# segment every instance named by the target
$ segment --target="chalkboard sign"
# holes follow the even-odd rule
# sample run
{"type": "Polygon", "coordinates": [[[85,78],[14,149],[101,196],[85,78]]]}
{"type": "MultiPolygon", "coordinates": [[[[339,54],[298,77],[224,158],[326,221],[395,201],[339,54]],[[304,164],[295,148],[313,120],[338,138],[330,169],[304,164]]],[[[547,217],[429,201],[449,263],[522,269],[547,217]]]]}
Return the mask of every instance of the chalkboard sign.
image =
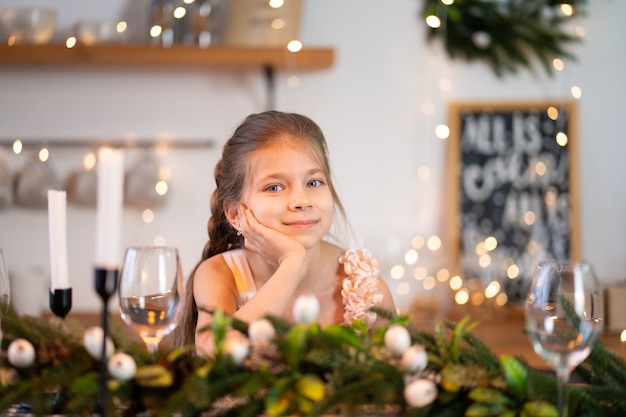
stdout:
{"type": "Polygon", "coordinates": [[[448,239],[451,245],[452,258],[459,273],[466,279],[477,279],[485,285],[497,281],[510,300],[524,298],[533,269],[540,261],[552,259],[561,260],[578,259],[580,255],[578,217],[577,142],[574,124],[576,117],[575,103],[541,103],[454,103],[450,105],[448,164],[450,173],[447,185],[449,192],[447,206],[450,215],[448,239]]]}

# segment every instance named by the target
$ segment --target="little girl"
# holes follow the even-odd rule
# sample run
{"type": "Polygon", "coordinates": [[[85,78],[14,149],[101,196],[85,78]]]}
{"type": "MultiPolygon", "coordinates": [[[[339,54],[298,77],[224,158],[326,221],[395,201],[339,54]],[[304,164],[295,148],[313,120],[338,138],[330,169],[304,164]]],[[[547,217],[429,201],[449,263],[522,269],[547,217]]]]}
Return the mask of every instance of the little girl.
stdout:
{"type": "Polygon", "coordinates": [[[224,145],[222,159],[215,167],[216,188],[211,198],[211,217],[208,223],[209,240],[205,246],[201,260],[188,280],[186,316],[179,325],[177,344],[195,344],[199,354],[213,351],[211,333],[195,331],[211,323],[212,315],[196,307],[201,306],[211,311],[220,310],[248,323],[270,314],[292,320],[293,302],[301,295],[316,295],[321,307],[317,321],[322,325],[344,323],[359,319],[372,326],[377,316],[369,310],[373,305],[395,314],[395,306],[389,290],[378,274],[378,265],[367,250],[347,250],[330,241],[341,223],[346,224],[344,209],[332,183],[325,138],[319,127],[309,118],[297,114],[270,111],[248,116],[224,145]],[[335,222],[336,213],[342,218],[335,222]]]}

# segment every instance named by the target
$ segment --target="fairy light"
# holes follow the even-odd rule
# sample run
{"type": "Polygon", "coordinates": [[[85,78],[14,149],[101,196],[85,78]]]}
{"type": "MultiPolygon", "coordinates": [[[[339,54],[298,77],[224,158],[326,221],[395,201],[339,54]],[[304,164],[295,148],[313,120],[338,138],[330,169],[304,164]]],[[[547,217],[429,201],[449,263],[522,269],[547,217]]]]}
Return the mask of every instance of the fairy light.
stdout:
{"type": "Polygon", "coordinates": [[[418,169],[418,178],[423,181],[425,181],[431,178],[431,171],[429,167],[425,166],[420,166],[418,169]]]}
{"type": "Polygon", "coordinates": [[[271,21],[270,26],[273,28],[271,29],[278,30],[283,29],[285,25],[285,23],[284,19],[280,18],[276,18],[271,21]]]}
{"type": "Polygon", "coordinates": [[[433,15],[430,15],[426,17],[425,21],[428,26],[434,29],[441,27],[441,21],[437,16],[433,15]]]}
{"type": "Polygon", "coordinates": [[[451,289],[451,290],[456,291],[463,287],[463,280],[460,276],[456,275],[451,278],[450,277],[449,285],[451,289]]]}
{"type": "Polygon", "coordinates": [[[428,274],[428,270],[424,267],[423,266],[419,266],[414,269],[413,274],[413,278],[416,280],[420,281],[425,279],[428,274]]]}
{"type": "Polygon", "coordinates": [[[551,186],[551,188],[547,190],[545,196],[544,195],[544,200],[547,206],[550,207],[554,206],[555,203],[556,205],[557,199],[557,192],[555,188],[551,186]]]}
{"type": "Polygon", "coordinates": [[[176,7],[173,12],[173,17],[177,19],[181,19],[186,15],[187,11],[185,7],[181,6],[177,7],[176,7]]]}
{"type": "Polygon", "coordinates": [[[160,36],[162,34],[163,30],[161,26],[159,25],[153,25],[150,29],[150,31],[149,32],[151,37],[156,38],[160,36]]]}
{"type": "Polygon", "coordinates": [[[563,71],[564,67],[564,61],[558,58],[554,58],[552,62],[553,68],[557,71],[563,71]]]}
{"type": "Polygon", "coordinates": [[[424,246],[425,242],[423,236],[419,235],[417,235],[413,237],[411,243],[412,243],[412,247],[416,249],[420,249],[424,246]]]}
{"type": "Polygon", "coordinates": [[[518,277],[520,272],[519,267],[518,265],[514,264],[513,264],[509,266],[506,271],[506,274],[509,279],[514,279],[518,277]]]}
{"type": "Polygon", "coordinates": [[[123,21],[121,21],[117,23],[116,28],[117,33],[124,33],[127,29],[127,22],[123,21]]]}
{"type": "Polygon", "coordinates": [[[538,161],[535,165],[535,173],[540,176],[541,176],[545,175],[547,171],[547,167],[545,163],[541,161],[538,161]]]}
{"type": "Polygon", "coordinates": [[[66,47],[66,48],[70,49],[76,46],[77,42],[77,38],[75,36],[71,36],[67,38],[65,43],[66,47]]]}
{"type": "Polygon", "coordinates": [[[456,303],[459,305],[464,305],[468,303],[469,299],[469,292],[467,289],[463,288],[456,293],[454,298],[456,303]]]}
{"type": "Polygon", "coordinates": [[[449,269],[443,268],[439,270],[438,270],[436,275],[437,281],[441,282],[445,282],[449,279],[450,275],[449,269]]]}
{"type": "Polygon", "coordinates": [[[287,45],[287,49],[291,52],[298,52],[303,49],[303,44],[298,40],[291,40],[287,45]]]}
{"type": "Polygon", "coordinates": [[[438,236],[434,235],[428,238],[426,244],[427,248],[433,252],[438,251],[442,246],[442,242],[441,240],[438,236]]]}
{"type": "Polygon", "coordinates": [[[436,281],[434,277],[433,276],[429,276],[425,278],[422,283],[424,289],[427,290],[431,290],[435,287],[436,283],[436,281]]]}
{"type": "Polygon", "coordinates": [[[477,306],[483,305],[485,297],[482,292],[476,292],[471,295],[471,301],[472,305],[477,306]]]}
{"type": "Polygon", "coordinates": [[[159,168],[158,173],[158,178],[162,180],[169,180],[170,176],[171,176],[171,172],[169,168],[170,167],[168,167],[163,166],[159,168]]]}
{"type": "Polygon", "coordinates": [[[284,0],[269,0],[269,2],[268,3],[270,7],[275,8],[279,8],[283,6],[284,4],[284,0]]]}
{"type": "Polygon", "coordinates": [[[155,189],[156,193],[160,196],[164,196],[168,191],[168,183],[164,180],[159,180],[155,185],[155,189]]]}
{"type": "Polygon", "coordinates": [[[580,38],[584,38],[586,34],[585,28],[581,26],[577,26],[576,25],[575,30],[576,35],[580,37],[580,38]]]}
{"type": "Polygon", "coordinates": [[[626,328],[624,331],[623,329],[620,335],[620,341],[622,342],[626,342],[626,328]]]}
{"type": "Polygon", "coordinates": [[[445,124],[440,124],[435,127],[435,134],[437,138],[442,139],[446,139],[450,136],[450,131],[449,127],[445,124]]]}
{"type": "Polygon", "coordinates": [[[403,265],[397,264],[392,267],[390,271],[390,275],[392,279],[401,279],[405,274],[405,269],[403,265]]]}
{"type": "Polygon", "coordinates": [[[556,143],[560,146],[564,147],[566,146],[568,142],[568,138],[566,134],[563,132],[558,132],[556,136],[556,143]]]}
{"type": "Polygon", "coordinates": [[[495,299],[495,302],[497,306],[502,306],[506,305],[508,301],[508,297],[506,293],[502,292],[498,294],[495,299]]]}
{"type": "Polygon", "coordinates": [[[550,106],[549,108],[548,106],[547,113],[548,117],[552,120],[557,120],[559,113],[558,109],[556,107],[552,106],[550,106]]]}
{"type": "Polygon", "coordinates": [[[418,260],[419,256],[418,257],[418,252],[414,249],[409,249],[405,254],[404,259],[405,263],[409,265],[411,265],[415,264],[418,260]]]}
{"type": "Polygon", "coordinates": [[[38,154],[38,157],[41,162],[46,162],[49,158],[49,150],[45,147],[41,149],[38,154]]]}
{"type": "Polygon", "coordinates": [[[85,154],[82,160],[82,165],[84,170],[86,171],[90,171],[94,169],[96,165],[97,159],[97,155],[93,152],[87,152],[89,153],[85,154]]]}
{"type": "Polygon", "coordinates": [[[476,255],[481,256],[487,253],[488,251],[487,249],[484,241],[480,241],[482,242],[478,242],[475,247],[475,251],[476,255]]]}
{"type": "Polygon", "coordinates": [[[526,211],[523,216],[523,220],[525,224],[530,226],[530,225],[534,224],[536,220],[536,216],[534,212],[532,211],[526,211]]]}
{"type": "Polygon", "coordinates": [[[21,140],[20,139],[16,139],[13,143],[12,146],[12,150],[14,153],[14,154],[18,155],[22,152],[23,148],[23,144],[21,140]]]}
{"type": "Polygon", "coordinates": [[[489,254],[482,254],[478,259],[478,263],[481,268],[487,268],[491,263],[492,262],[491,257],[489,254]]]}
{"type": "Polygon", "coordinates": [[[452,90],[452,83],[450,79],[446,78],[441,78],[438,82],[439,89],[444,92],[448,92],[452,90]]]}
{"type": "Polygon", "coordinates": [[[500,291],[501,287],[500,288],[500,283],[497,281],[491,281],[487,286],[484,291],[484,294],[486,298],[490,299],[495,297],[500,291]]]}
{"type": "Polygon", "coordinates": [[[145,209],[142,213],[142,221],[143,219],[144,223],[149,224],[153,222],[154,218],[154,212],[150,209],[145,209]]]}
{"type": "Polygon", "coordinates": [[[580,87],[576,86],[572,86],[571,89],[571,95],[576,99],[580,99],[582,95],[582,91],[580,87]]]}
{"type": "Polygon", "coordinates": [[[563,14],[568,17],[571,17],[574,13],[574,9],[571,4],[564,3],[560,5],[560,9],[563,14]]]}
{"type": "Polygon", "coordinates": [[[485,249],[490,252],[496,249],[498,245],[498,243],[497,239],[493,236],[490,236],[486,238],[484,242],[485,249]]]}

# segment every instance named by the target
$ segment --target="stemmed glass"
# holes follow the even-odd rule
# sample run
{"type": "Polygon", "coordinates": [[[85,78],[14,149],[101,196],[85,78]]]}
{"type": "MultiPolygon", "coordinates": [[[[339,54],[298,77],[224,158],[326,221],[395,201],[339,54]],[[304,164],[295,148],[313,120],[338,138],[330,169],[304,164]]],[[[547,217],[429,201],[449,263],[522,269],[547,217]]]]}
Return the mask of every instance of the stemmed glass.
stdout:
{"type": "MultiPolygon", "coordinates": [[[[2,249],[0,247],[0,346],[2,342],[2,328],[1,323],[3,314],[7,311],[10,304],[10,288],[9,277],[2,249]]],[[[1,349],[0,351],[0,359],[1,357],[1,349]]]]}
{"type": "Polygon", "coordinates": [[[601,287],[589,264],[583,263],[571,263],[541,262],[534,272],[525,307],[526,329],[535,352],[546,360],[556,370],[558,397],[558,408],[561,417],[568,416],[568,386],[571,371],[587,358],[602,328],[603,311],[601,287]]]}
{"type": "Polygon", "coordinates": [[[161,340],[175,328],[182,312],[184,300],[184,289],[181,266],[177,248],[161,246],[147,246],[145,247],[131,247],[126,249],[120,275],[118,291],[119,291],[121,315],[124,321],[137,332],[146,345],[148,350],[152,355],[156,355],[161,340]]]}

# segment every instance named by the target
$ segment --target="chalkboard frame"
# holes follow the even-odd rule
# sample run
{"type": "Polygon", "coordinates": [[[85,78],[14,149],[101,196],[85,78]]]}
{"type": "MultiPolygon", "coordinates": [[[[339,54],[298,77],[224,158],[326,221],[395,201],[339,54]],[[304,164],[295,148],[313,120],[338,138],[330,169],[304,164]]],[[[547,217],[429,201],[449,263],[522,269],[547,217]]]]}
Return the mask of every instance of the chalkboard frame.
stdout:
{"type": "Polygon", "coordinates": [[[578,151],[577,105],[575,101],[548,101],[500,101],[468,102],[458,101],[449,103],[448,125],[450,132],[447,142],[444,203],[445,233],[448,249],[454,270],[458,273],[462,272],[461,261],[463,257],[461,239],[462,228],[461,179],[461,158],[462,119],[464,112],[493,114],[499,112],[515,113],[520,112],[547,111],[550,106],[566,111],[567,117],[564,130],[568,138],[567,148],[569,163],[567,173],[568,177],[570,208],[570,219],[569,252],[571,260],[576,261],[581,260],[580,223],[578,151]]]}

